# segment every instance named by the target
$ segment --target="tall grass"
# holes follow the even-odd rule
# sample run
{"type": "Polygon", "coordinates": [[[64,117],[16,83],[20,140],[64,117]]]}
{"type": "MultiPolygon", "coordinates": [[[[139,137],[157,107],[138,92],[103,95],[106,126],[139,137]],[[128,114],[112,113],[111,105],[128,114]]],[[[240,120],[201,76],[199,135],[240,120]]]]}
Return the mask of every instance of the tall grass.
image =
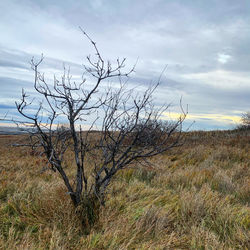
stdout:
{"type": "MultiPolygon", "coordinates": [[[[81,216],[73,207],[62,182],[57,174],[46,169],[44,159],[31,155],[29,149],[5,146],[18,139],[13,136],[0,136],[0,249],[249,249],[250,211],[249,207],[250,187],[250,135],[245,132],[233,131],[225,132],[193,132],[186,135],[186,144],[181,148],[176,149],[151,159],[151,166],[138,168],[132,167],[121,172],[115,177],[108,190],[106,206],[101,208],[98,218],[93,218],[95,224],[87,228],[81,222],[81,216]]],[[[69,176],[74,174],[73,168],[70,164],[72,156],[68,155],[67,163],[69,176]]]]}

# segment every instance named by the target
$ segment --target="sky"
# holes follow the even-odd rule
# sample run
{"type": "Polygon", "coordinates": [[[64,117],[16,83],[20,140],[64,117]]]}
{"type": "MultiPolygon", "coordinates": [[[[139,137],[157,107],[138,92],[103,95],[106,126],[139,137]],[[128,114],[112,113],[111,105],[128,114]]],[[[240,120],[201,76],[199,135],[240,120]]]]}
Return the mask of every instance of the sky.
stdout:
{"type": "Polygon", "coordinates": [[[95,41],[103,57],[112,61],[118,58],[127,58],[126,65],[128,69],[136,62],[136,72],[131,75],[129,84],[133,87],[147,86],[158,79],[163,70],[167,66],[161,78],[161,83],[154,95],[156,104],[171,103],[170,112],[166,114],[166,118],[176,118],[181,111],[179,105],[180,98],[185,108],[188,104],[188,115],[186,119],[186,127],[194,121],[191,130],[206,130],[229,129],[234,128],[240,121],[241,114],[250,110],[250,0],[212,0],[208,1],[196,0],[102,0],[77,0],[73,1],[45,0],[0,0],[0,6],[1,12],[0,21],[0,117],[7,113],[13,117],[17,115],[15,104],[20,98],[22,87],[32,96],[36,96],[33,89],[34,73],[30,67],[30,61],[32,57],[38,60],[42,53],[45,57],[41,69],[48,78],[52,78],[54,74],[58,76],[62,73],[63,64],[70,66],[72,74],[78,79],[83,71],[83,65],[86,61],[86,56],[94,53],[93,47],[80,31],[79,26],[95,41]]]}

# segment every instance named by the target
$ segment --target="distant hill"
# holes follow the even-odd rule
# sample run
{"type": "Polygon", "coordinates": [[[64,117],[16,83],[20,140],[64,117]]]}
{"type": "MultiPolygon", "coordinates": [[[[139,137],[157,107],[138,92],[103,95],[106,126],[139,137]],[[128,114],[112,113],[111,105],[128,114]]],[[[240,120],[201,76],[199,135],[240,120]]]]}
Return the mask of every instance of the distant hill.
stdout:
{"type": "Polygon", "coordinates": [[[0,126],[0,135],[15,135],[24,134],[28,133],[28,130],[26,129],[21,129],[17,127],[10,127],[4,126],[0,126]]]}

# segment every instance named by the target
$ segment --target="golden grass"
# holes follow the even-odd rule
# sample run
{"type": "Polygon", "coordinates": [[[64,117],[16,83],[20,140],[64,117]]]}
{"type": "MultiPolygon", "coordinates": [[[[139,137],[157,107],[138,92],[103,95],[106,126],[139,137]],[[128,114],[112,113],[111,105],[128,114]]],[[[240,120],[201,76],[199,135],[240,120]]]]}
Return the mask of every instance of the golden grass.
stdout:
{"type": "MultiPolygon", "coordinates": [[[[151,159],[152,166],[148,168],[130,168],[121,172],[115,177],[108,190],[106,206],[101,209],[99,219],[89,233],[85,234],[78,216],[71,203],[65,188],[58,174],[48,170],[44,170],[45,162],[43,158],[32,156],[28,148],[16,148],[8,146],[10,142],[19,139],[15,136],[0,136],[0,249],[250,249],[250,211],[249,207],[250,197],[250,135],[246,132],[242,133],[236,132],[193,132],[186,135],[186,142],[184,146],[170,151],[151,159]]],[[[67,163],[67,172],[71,177],[75,173],[71,164],[72,156],[68,154],[67,163]]]]}

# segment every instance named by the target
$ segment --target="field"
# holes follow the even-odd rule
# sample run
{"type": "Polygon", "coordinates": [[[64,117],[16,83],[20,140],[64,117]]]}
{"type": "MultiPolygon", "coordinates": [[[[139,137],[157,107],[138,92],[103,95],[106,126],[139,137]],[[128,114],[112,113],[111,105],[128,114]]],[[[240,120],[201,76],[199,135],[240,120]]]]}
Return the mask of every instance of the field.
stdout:
{"type": "MultiPolygon", "coordinates": [[[[18,140],[21,136],[0,136],[0,249],[250,249],[250,210],[249,206],[250,198],[250,132],[228,131],[210,132],[190,132],[185,135],[185,143],[182,147],[173,149],[162,155],[150,159],[150,166],[137,168],[132,167],[121,172],[116,176],[109,187],[106,206],[101,209],[100,216],[89,234],[85,234],[76,212],[73,207],[59,175],[45,168],[45,159],[33,154],[30,149],[10,146],[12,142],[18,140]]],[[[69,167],[68,174],[73,175],[73,167],[69,167]]],[[[72,162],[73,156],[68,155],[68,164],[72,162]]]]}

